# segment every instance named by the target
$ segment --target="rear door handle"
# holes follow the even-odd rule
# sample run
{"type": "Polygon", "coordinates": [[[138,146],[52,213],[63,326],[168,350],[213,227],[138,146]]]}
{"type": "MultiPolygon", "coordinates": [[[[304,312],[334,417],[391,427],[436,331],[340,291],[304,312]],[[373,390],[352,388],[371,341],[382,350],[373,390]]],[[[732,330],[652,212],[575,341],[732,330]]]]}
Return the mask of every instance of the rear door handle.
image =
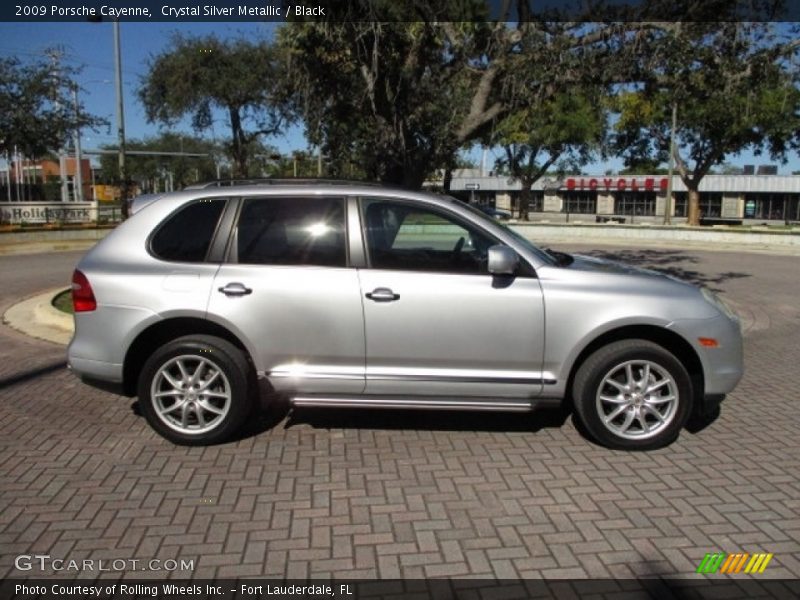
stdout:
{"type": "Polygon", "coordinates": [[[218,291],[228,296],[241,296],[248,295],[252,293],[252,289],[247,287],[243,284],[238,282],[233,282],[227,284],[223,287],[218,288],[218,291]]]}
{"type": "Polygon", "coordinates": [[[388,302],[398,300],[400,297],[400,295],[395,293],[389,288],[380,287],[375,289],[371,292],[365,294],[368,299],[378,302],[388,302]]]}

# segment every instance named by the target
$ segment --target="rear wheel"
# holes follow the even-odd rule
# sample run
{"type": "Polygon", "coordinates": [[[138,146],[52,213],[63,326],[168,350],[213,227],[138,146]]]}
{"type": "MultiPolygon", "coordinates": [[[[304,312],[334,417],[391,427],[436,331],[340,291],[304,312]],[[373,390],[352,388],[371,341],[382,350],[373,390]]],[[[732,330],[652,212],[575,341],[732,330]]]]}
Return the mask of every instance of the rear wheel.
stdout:
{"type": "Polygon", "coordinates": [[[248,384],[250,367],[242,351],[225,340],[213,336],[197,335],[178,338],[161,347],[146,361],[139,378],[138,393],[142,411],[150,424],[160,435],[177,444],[192,445],[208,445],[229,440],[240,428],[253,408],[252,391],[248,384]]]}
{"type": "Polygon", "coordinates": [[[685,368],[677,358],[661,346],[645,340],[625,340],[612,343],[594,352],[579,368],[575,377],[573,391],[576,412],[581,422],[595,440],[611,448],[648,450],[668,445],[677,438],[691,411],[692,393],[691,380],[685,368]]]}

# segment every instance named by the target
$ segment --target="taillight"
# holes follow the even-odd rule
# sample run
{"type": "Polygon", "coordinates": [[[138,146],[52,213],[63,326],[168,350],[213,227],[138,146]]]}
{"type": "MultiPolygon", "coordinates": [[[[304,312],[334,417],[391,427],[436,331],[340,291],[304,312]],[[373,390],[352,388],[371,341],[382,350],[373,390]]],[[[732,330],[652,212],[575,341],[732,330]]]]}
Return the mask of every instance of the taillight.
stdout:
{"type": "Polygon", "coordinates": [[[94,311],[97,305],[91,286],[86,276],[80,271],[76,269],[73,273],[72,280],[72,291],[73,309],[75,313],[81,312],[94,311]]]}

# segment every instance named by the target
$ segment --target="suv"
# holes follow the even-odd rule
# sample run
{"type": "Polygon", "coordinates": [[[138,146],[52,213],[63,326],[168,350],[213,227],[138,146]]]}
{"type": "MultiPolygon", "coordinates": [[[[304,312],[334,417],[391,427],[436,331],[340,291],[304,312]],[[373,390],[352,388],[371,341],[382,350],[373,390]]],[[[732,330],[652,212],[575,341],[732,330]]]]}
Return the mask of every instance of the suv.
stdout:
{"type": "Polygon", "coordinates": [[[273,181],[263,184],[198,187],[144,201],[130,218],[83,256],[72,279],[76,331],[68,349],[68,365],[84,382],[128,396],[138,395],[142,412],[156,432],[178,444],[212,444],[232,438],[261,399],[286,398],[293,406],[525,411],[564,404],[573,409],[590,436],[608,447],[646,450],[671,443],[692,413],[714,406],[742,377],[742,342],[738,319],[713,293],[663,275],[598,259],[542,250],[514,231],[463,202],[447,197],[355,183],[273,181]]]}

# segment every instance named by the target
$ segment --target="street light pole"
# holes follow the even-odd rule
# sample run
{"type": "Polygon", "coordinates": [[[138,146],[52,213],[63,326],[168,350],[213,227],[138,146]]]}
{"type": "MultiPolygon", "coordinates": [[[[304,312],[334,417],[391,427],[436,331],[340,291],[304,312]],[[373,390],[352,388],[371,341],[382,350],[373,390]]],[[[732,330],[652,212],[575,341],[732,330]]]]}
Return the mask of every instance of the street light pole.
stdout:
{"type": "Polygon", "coordinates": [[[78,100],[78,88],[77,84],[73,84],[73,96],[76,120],[75,139],[75,161],[74,192],[73,197],[75,201],[81,202],[84,200],[82,174],[82,158],[81,143],[80,120],[80,110],[78,100]]]}
{"type": "Polygon", "coordinates": [[[673,189],[674,157],[675,155],[675,139],[677,115],[677,102],[673,100],[672,107],[672,115],[668,169],[668,176],[665,203],[664,224],[668,226],[671,222],[671,212],[673,189]]]}
{"type": "Polygon", "coordinates": [[[121,59],[120,36],[120,31],[119,20],[113,21],[115,65],[115,72],[117,103],[118,156],[118,161],[120,182],[121,210],[123,219],[127,218],[128,214],[127,198],[128,192],[126,167],[125,164],[125,139],[123,93],[121,59]]]}

